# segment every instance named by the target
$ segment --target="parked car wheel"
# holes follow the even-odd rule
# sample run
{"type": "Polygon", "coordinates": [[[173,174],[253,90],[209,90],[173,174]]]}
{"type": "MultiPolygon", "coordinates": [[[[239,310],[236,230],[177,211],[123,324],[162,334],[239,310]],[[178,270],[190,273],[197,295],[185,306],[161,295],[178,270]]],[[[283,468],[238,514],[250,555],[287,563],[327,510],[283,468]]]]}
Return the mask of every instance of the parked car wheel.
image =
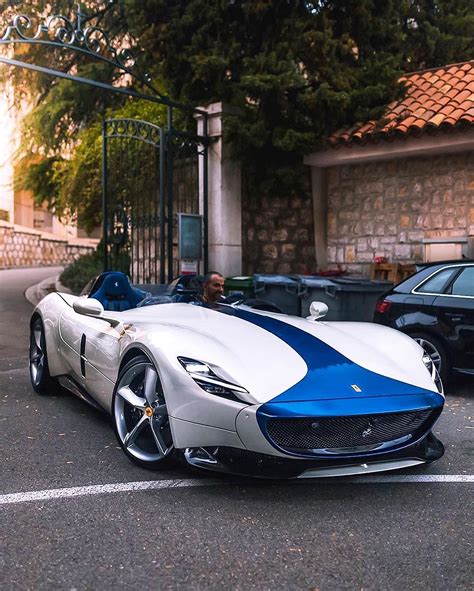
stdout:
{"type": "Polygon", "coordinates": [[[46,343],[43,322],[38,316],[33,322],[30,332],[29,361],[29,367],[31,383],[34,390],[41,395],[58,393],[58,384],[56,380],[50,376],[47,356],[46,343]]]}
{"type": "Polygon", "coordinates": [[[120,445],[127,457],[140,466],[155,470],[170,468],[176,463],[177,453],[174,447],[164,393],[158,373],[153,364],[144,356],[140,356],[133,359],[124,366],[119,375],[112,401],[114,429],[120,445]]]}
{"type": "Polygon", "coordinates": [[[443,383],[447,383],[450,372],[450,367],[449,358],[445,348],[441,342],[436,338],[426,333],[421,332],[419,333],[413,333],[410,335],[425,351],[431,358],[440,376],[443,383]]]}

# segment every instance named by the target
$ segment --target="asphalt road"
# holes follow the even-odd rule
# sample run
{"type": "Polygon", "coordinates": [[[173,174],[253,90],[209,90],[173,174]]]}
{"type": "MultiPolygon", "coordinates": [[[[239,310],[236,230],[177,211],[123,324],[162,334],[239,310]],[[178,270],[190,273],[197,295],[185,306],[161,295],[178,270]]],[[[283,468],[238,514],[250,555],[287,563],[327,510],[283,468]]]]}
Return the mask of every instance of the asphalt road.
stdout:
{"type": "Polygon", "coordinates": [[[429,467],[357,480],[323,480],[294,483],[221,478],[194,473],[183,467],[163,473],[151,473],[133,466],[118,448],[106,417],[69,395],[40,397],[30,388],[27,366],[28,321],[32,308],[23,297],[24,288],[52,274],[52,269],[0,271],[0,586],[2,590],[85,589],[265,589],[340,590],[473,589],[473,421],[474,380],[457,380],[449,390],[446,409],[435,429],[447,447],[445,457],[429,467]]]}

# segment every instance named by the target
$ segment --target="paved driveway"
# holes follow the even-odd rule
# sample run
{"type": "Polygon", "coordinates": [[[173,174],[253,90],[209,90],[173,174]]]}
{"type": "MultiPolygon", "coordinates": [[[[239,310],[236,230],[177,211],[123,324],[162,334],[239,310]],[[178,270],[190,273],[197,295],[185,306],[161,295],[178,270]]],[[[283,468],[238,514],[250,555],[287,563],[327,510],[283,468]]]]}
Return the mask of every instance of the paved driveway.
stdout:
{"type": "Polygon", "coordinates": [[[449,390],[446,409],[435,429],[446,445],[446,456],[427,468],[355,479],[314,481],[299,483],[221,478],[194,473],[184,467],[163,473],[150,473],[131,464],[118,448],[108,419],[70,395],[39,397],[30,388],[27,367],[28,320],[32,308],[22,297],[26,286],[47,276],[50,270],[0,271],[0,447],[1,455],[0,502],[0,578],[2,590],[19,589],[306,589],[473,589],[474,581],[472,564],[473,548],[473,380],[457,380],[449,390]]]}

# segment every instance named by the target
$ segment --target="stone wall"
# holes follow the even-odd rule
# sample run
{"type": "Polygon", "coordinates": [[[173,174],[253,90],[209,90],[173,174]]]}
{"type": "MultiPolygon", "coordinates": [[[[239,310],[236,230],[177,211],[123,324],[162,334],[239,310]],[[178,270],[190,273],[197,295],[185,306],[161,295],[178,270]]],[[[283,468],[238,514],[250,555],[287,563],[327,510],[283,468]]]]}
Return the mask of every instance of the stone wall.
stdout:
{"type": "Polygon", "coordinates": [[[376,256],[385,256],[389,262],[411,262],[423,260],[423,240],[453,237],[474,237],[474,152],[442,156],[404,159],[330,168],[328,174],[328,267],[341,265],[351,273],[368,274],[369,266],[376,256]]]}
{"type": "Polygon", "coordinates": [[[244,193],[242,197],[242,230],[243,274],[248,275],[255,273],[302,274],[315,272],[314,226],[313,221],[313,210],[311,194],[309,189],[307,195],[293,195],[286,197],[251,196],[244,193]]]}
{"type": "Polygon", "coordinates": [[[83,240],[79,239],[71,240],[58,239],[53,236],[36,231],[12,225],[4,222],[0,222],[0,268],[31,266],[64,265],[71,262],[82,255],[95,250],[97,240],[83,240]]]}

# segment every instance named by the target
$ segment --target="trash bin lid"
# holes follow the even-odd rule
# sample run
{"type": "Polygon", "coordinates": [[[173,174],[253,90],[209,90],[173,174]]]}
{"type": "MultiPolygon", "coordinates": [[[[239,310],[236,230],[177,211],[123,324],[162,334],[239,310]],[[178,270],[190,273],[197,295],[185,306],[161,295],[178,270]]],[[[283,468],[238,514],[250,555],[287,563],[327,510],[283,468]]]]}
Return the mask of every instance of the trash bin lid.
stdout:
{"type": "Polygon", "coordinates": [[[253,282],[253,277],[251,276],[237,276],[233,277],[226,277],[225,280],[225,286],[233,285],[236,286],[236,285],[241,286],[252,286],[253,282]]]}
{"type": "Polygon", "coordinates": [[[340,288],[345,290],[362,291],[374,291],[381,292],[386,291],[392,287],[393,283],[389,281],[379,281],[360,278],[353,278],[348,277],[344,278],[334,278],[333,281],[340,286],[340,288]]]}
{"type": "Polygon", "coordinates": [[[268,285],[294,285],[297,283],[297,279],[291,276],[286,275],[260,274],[254,274],[255,283],[263,284],[268,285]]]}
{"type": "Polygon", "coordinates": [[[325,277],[317,276],[312,276],[298,275],[297,278],[299,283],[307,287],[317,288],[321,288],[332,287],[337,288],[337,284],[335,283],[333,279],[329,279],[325,277]]]}
{"type": "Polygon", "coordinates": [[[321,289],[325,288],[329,288],[333,291],[385,291],[391,288],[393,284],[392,282],[382,281],[375,281],[367,279],[350,277],[338,278],[335,277],[330,279],[322,276],[310,276],[298,275],[298,280],[299,284],[309,288],[321,289]]]}

